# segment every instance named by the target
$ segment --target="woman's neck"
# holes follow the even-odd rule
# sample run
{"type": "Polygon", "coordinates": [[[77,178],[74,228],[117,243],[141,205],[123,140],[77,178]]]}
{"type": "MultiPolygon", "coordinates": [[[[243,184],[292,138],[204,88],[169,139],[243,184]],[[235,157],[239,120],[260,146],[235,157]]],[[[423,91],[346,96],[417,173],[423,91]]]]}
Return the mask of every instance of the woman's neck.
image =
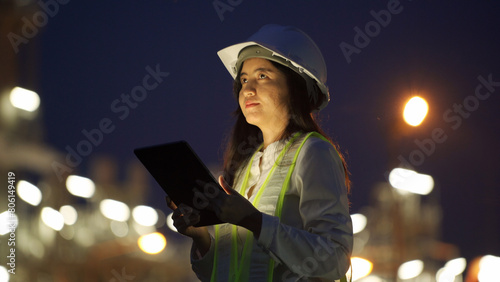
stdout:
{"type": "Polygon", "coordinates": [[[266,149],[268,145],[269,145],[279,140],[286,128],[286,125],[279,128],[277,128],[261,129],[263,136],[263,149],[266,149]]]}

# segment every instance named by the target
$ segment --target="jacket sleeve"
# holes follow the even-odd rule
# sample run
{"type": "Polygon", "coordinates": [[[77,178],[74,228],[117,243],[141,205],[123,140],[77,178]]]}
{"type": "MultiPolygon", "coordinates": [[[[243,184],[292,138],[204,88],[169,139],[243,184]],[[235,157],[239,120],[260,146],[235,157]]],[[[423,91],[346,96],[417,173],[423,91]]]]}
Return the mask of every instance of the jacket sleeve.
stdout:
{"type": "Polygon", "coordinates": [[[301,277],[319,277],[331,279],[338,279],[344,276],[349,268],[353,242],[352,224],[349,212],[349,207],[343,166],[340,158],[334,147],[330,143],[317,138],[311,137],[305,143],[299,154],[289,187],[299,197],[298,206],[303,228],[291,227],[280,222],[279,218],[263,213],[261,232],[257,242],[277,263],[284,264],[292,272],[301,277]]]}
{"type": "Polygon", "coordinates": [[[200,280],[201,281],[210,281],[212,272],[213,263],[215,246],[214,239],[211,235],[211,240],[210,247],[207,253],[203,257],[199,258],[196,253],[196,251],[193,244],[191,251],[191,263],[192,269],[200,280]]]}

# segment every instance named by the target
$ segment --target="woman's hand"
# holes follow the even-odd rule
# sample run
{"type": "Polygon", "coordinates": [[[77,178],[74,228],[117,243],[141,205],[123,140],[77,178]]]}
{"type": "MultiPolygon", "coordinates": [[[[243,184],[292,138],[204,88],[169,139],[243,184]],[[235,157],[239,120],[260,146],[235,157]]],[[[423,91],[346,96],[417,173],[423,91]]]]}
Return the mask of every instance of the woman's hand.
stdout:
{"type": "Polygon", "coordinates": [[[223,188],[227,195],[221,194],[211,200],[212,207],[218,218],[223,221],[244,227],[252,231],[257,238],[260,234],[262,219],[262,214],[245,198],[239,193],[230,187],[225,181],[222,176],[219,176],[219,185],[223,188]]]}
{"type": "Polygon", "coordinates": [[[207,252],[210,247],[210,236],[206,227],[195,227],[194,225],[200,221],[200,216],[198,211],[184,204],[180,204],[179,207],[168,197],[166,197],[166,201],[169,208],[173,210],[172,218],[175,226],[178,232],[184,235],[192,238],[196,247],[200,252],[202,256],[207,252]]]}

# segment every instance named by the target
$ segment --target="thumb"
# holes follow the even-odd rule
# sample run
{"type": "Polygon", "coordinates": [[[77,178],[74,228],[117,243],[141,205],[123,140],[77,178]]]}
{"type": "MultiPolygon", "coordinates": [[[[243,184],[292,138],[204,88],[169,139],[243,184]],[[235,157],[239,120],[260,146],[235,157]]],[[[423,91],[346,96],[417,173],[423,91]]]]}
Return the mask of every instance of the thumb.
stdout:
{"type": "Polygon", "coordinates": [[[218,181],[220,185],[227,194],[230,195],[235,193],[235,190],[233,189],[227,184],[222,175],[220,175],[218,179],[218,181]]]}

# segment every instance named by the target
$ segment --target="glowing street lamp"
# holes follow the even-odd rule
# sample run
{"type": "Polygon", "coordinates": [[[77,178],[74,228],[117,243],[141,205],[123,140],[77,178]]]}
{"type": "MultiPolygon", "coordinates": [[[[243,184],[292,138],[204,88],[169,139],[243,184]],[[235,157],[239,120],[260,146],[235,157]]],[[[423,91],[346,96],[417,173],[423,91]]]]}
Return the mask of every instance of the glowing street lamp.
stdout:
{"type": "Polygon", "coordinates": [[[403,115],[405,122],[412,126],[417,126],[421,124],[425,118],[428,112],[428,105],[426,101],[421,97],[415,96],[408,101],[405,106],[403,113],[403,115]]]}

